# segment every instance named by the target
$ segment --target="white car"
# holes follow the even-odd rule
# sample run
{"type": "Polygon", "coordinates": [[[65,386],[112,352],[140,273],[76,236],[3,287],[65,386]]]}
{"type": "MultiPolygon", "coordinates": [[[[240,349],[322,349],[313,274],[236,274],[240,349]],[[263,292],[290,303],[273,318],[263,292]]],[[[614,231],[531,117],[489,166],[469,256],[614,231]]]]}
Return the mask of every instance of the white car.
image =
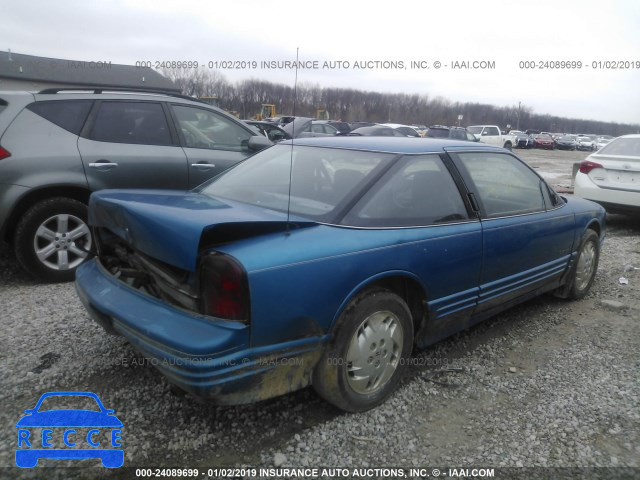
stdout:
{"type": "Polygon", "coordinates": [[[596,145],[598,150],[602,149],[604,146],[611,142],[611,139],[609,139],[601,137],[601,138],[598,139],[596,145]]]}
{"type": "Polygon", "coordinates": [[[580,197],[594,201],[605,207],[608,212],[621,213],[640,212],[640,135],[636,134],[619,137],[614,139],[600,150],[588,156],[581,164],[575,178],[574,189],[574,195],[580,197]]]}
{"type": "Polygon", "coordinates": [[[596,144],[590,137],[586,136],[578,136],[577,141],[577,149],[583,151],[595,151],[596,149],[596,144]]]}

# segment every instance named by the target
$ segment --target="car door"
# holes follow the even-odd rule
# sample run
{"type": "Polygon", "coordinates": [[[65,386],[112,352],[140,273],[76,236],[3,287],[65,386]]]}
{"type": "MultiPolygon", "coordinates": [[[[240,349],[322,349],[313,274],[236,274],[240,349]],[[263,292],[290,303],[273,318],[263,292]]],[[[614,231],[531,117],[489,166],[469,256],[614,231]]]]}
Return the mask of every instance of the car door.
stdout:
{"type": "Polygon", "coordinates": [[[500,132],[497,127],[491,126],[486,126],[483,130],[480,139],[481,142],[502,147],[502,140],[500,134],[500,132]]]}
{"type": "Polygon", "coordinates": [[[452,155],[464,178],[480,210],[482,222],[483,242],[483,255],[478,306],[477,312],[486,311],[503,306],[507,302],[540,288],[551,288],[558,283],[568,264],[574,241],[574,216],[561,200],[537,174],[515,156],[498,152],[462,152],[452,155]]]}
{"type": "MultiPolygon", "coordinates": [[[[346,225],[367,229],[388,229],[386,233],[390,244],[403,245],[390,259],[395,268],[408,270],[418,276],[425,287],[428,297],[426,303],[428,321],[417,336],[417,343],[423,347],[468,326],[472,314],[476,309],[482,261],[482,236],[481,223],[473,211],[464,191],[464,186],[454,170],[447,167],[448,160],[436,154],[407,156],[399,161],[390,172],[365,195],[342,221],[346,225]]],[[[340,171],[335,174],[337,179],[340,171]]]]}
{"type": "Polygon", "coordinates": [[[244,159],[252,153],[248,146],[248,142],[253,133],[232,120],[213,110],[202,107],[179,104],[172,104],[170,108],[175,122],[182,147],[187,158],[189,188],[193,188],[219,174],[244,159]]]}
{"type": "Polygon", "coordinates": [[[161,102],[104,100],[97,103],[78,140],[78,148],[81,156],[89,186],[93,191],[108,188],[152,188],[187,189],[187,165],[186,156],[169,127],[165,110],[161,102]]]}

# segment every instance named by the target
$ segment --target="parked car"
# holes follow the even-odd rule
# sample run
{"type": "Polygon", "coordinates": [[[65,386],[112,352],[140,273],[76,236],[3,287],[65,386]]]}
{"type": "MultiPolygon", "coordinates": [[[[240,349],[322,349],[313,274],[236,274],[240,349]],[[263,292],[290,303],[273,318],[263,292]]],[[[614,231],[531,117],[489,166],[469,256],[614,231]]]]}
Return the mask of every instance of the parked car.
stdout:
{"type": "Polygon", "coordinates": [[[448,138],[458,140],[471,141],[478,142],[479,140],[476,136],[469,132],[466,128],[462,127],[449,127],[437,125],[433,126],[430,126],[425,136],[427,138],[448,138]]]}
{"type": "Polygon", "coordinates": [[[273,142],[276,142],[293,138],[284,129],[277,124],[272,122],[251,120],[245,120],[245,123],[258,129],[259,132],[273,142]]]}
{"type": "Polygon", "coordinates": [[[560,197],[533,169],[504,149],[477,143],[437,140],[337,136],[293,140],[274,145],[188,194],[169,191],[115,190],[93,193],[89,212],[99,254],[77,270],[76,291],[92,317],[109,332],[124,336],[175,384],[197,396],[225,404],[253,402],[311,385],[329,402],[346,411],[365,411],[388,399],[398,384],[415,344],[421,349],[511,306],[550,290],[562,297],[581,298],[587,294],[596,273],[601,243],[605,234],[605,209],[583,199],[560,197]]]}
{"type": "Polygon", "coordinates": [[[326,136],[334,136],[340,133],[337,128],[327,123],[327,121],[304,117],[296,117],[295,120],[285,125],[282,129],[292,138],[319,137],[326,136]]]}
{"type": "Polygon", "coordinates": [[[513,132],[512,130],[511,134],[515,137],[514,144],[515,148],[520,148],[529,149],[534,147],[535,143],[534,139],[530,136],[523,132],[513,132]]]}
{"type": "Polygon", "coordinates": [[[609,143],[610,143],[611,139],[601,137],[597,139],[596,146],[597,150],[601,149],[602,148],[609,143]]]}
{"type": "Polygon", "coordinates": [[[378,124],[374,122],[360,121],[356,121],[354,122],[350,122],[349,125],[352,131],[357,128],[363,127],[374,126],[378,125],[378,124]]]}
{"type": "Polygon", "coordinates": [[[640,213],[640,134],[617,137],[598,151],[590,155],[581,163],[574,182],[574,194],[579,197],[586,198],[599,203],[612,213],[640,213]]]}
{"type": "Polygon", "coordinates": [[[547,149],[551,150],[555,149],[555,143],[552,137],[548,134],[537,134],[533,135],[534,145],[535,148],[547,149]]]}
{"type": "Polygon", "coordinates": [[[590,137],[586,136],[578,136],[576,142],[577,143],[576,147],[578,150],[585,151],[595,151],[597,147],[596,148],[596,143],[590,137]]]}
{"type": "Polygon", "coordinates": [[[563,136],[556,140],[556,147],[561,150],[576,150],[577,144],[576,136],[572,135],[563,136]]]}
{"type": "Polygon", "coordinates": [[[408,137],[413,137],[417,138],[422,137],[417,130],[407,125],[391,123],[381,124],[397,130],[401,133],[408,137]]]}
{"type": "Polygon", "coordinates": [[[467,127],[468,131],[477,137],[480,142],[502,147],[508,150],[512,149],[515,143],[516,137],[507,133],[502,132],[497,125],[475,125],[467,127]]]}
{"type": "Polygon", "coordinates": [[[376,136],[395,137],[399,137],[408,138],[407,136],[398,130],[393,128],[381,125],[375,125],[373,126],[360,127],[351,131],[348,135],[351,136],[376,136]]]}
{"type": "Polygon", "coordinates": [[[87,257],[92,246],[91,233],[86,224],[88,199],[91,192],[106,188],[164,188],[186,190],[195,187],[271,143],[230,114],[190,97],[135,91],[120,92],[75,88],[72,93],[63,89],[48,89],[35,94],[24,92],[0,92],[0,234],[2,239],[11,242],[19,264],[34,277],[48,281],[67,281],[73,279],[75,270],[87,257]]]}
{"type": "Polygon", "coordinates": [[[329,125],[337,129],[338,130],[338,134],[346,135],[347,134],[351,131],[351,128],[349,123],[337,120],[316,120],[319,122],[324,122],[329,125]]]}

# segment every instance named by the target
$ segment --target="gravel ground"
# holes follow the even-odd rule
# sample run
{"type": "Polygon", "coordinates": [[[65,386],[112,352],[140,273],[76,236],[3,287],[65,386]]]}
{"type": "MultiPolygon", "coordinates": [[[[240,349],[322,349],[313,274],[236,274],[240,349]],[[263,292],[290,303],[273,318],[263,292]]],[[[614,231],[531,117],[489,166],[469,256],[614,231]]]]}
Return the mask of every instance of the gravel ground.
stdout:
{"type": "Polygon", "coordinates": [[[124,423],[122,435],[126,467],[214,468],[247,465],[262,467],[451,467],[604,467],[607,479],[614,473],[624,478],[640,477],[640,276],[640,224],[637,217],[609,216],[607,241],[601,255],[599,272],[590,294],[583,301],[569,302],[546,295],[502,314],[434,346],[425,352],[418,352],[399,390],[383,406],[362,414],[342,414],[322,401],[309,389],[254,405],[217,408],[176,391],[121,338],[108,336],[90,320],[77,299],[72,284],[38,285],[19,270],[6,245],[0,244],[1,361],[0,366],[0,477],[98,477],[135,478],[133,470],[108,471],[92,460],[70,463],[56,460],[42,461],[38,465],[57,468],[19,470],[15,467],[16,423],[25,408],[32,408],[42,393],[57,390],[86,390],[96,392],[124,423]],[[629,467],[633,470],[609,470],[613,467],[629,467]],[[621,276],[628,280],[628,285],[619,284],[621,276]]]}

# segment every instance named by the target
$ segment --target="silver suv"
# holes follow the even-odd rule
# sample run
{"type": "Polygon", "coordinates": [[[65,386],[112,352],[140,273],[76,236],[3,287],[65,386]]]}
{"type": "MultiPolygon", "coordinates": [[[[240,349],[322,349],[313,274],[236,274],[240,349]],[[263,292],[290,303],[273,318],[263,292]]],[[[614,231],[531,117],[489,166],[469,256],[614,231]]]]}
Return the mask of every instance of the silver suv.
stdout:
{"type": "Polygon", "coordinates": [[[223,111],[188,97],[145,91],[102,89],[46,89],[38,93],[0,91],[0,237],[11,243],[20,265],[36,278],[47,281],[67,281],[73,279],[76,267],[89,255],[92,245],[91,234],[87,224],[87,202],[92,191],[108,188],[148,188],[188,190],[202,183],[271,143],[240,121],[223,111]]]}

